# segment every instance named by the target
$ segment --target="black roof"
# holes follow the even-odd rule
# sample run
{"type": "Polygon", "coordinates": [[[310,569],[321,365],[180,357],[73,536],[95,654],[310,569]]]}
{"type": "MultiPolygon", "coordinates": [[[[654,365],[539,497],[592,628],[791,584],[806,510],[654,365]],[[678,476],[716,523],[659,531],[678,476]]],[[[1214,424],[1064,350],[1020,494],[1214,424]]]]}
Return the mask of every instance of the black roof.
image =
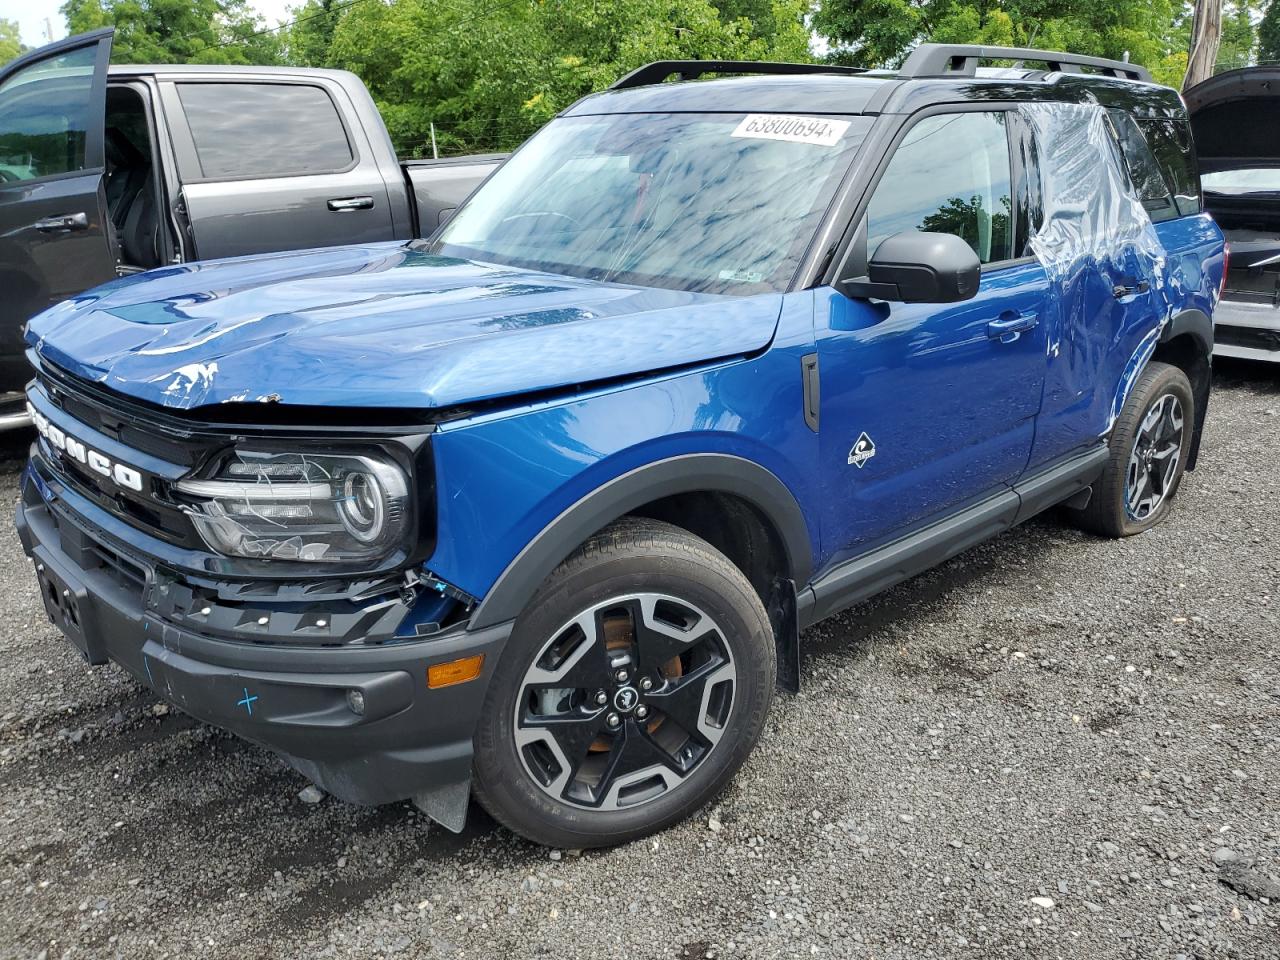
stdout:
{"type": "Polygon", "coordinates": [[[910,113],[932,104],[995,101],[1098,103],[1147,117],[1186,117],[1177,91],[1150,82],[1150,74],[1139,65],[1051,51],[959,45],[921,44],[898,71],[860,71],[823,64],[786,64],[710,61],[660,61],[641,68],[622,78],[611,89],[584,98],[565,112],[569,115],[660,112],[752,112],[838,115],[910,113]],[[979,65],[985,60],[1014,61],[1014,68],[986,69],[979,65]],[[707,72],[743,74],[707,80],[693,79],[707,72]],[[661,82],[668,76],[682,77],[679,82],[661,82]]]}
{"type": "Polygon", "coordinates": [[[842,76],[819,74],[804,76],[747,76],[668,83],[601,92],[582,99],[564,112],[568,115],[627,113],[736,113],[746,112],[838,115],[861,114],[906,114],[935,104],[1014,101],[1031,102],[1095,103],[1124,109],[1139,117],[1186,118],[1178,93],[1171,88],[1105,77],[1028,72],[1028,76],[979,76],[961,79],[904,79],[878,75],[842,76]]]}
{"type": "Polygon", "coordinates": [[[746,110],[757,112],[848,114],[861,114],[875,94],[884,88],[885,79],[860,76],[840,76],[829,73],[791,76],[745,76],[655,84],[617,90],[610,89],[584,98],[566,112],[571,115],[634,112],[740,112],[746,110]]]}

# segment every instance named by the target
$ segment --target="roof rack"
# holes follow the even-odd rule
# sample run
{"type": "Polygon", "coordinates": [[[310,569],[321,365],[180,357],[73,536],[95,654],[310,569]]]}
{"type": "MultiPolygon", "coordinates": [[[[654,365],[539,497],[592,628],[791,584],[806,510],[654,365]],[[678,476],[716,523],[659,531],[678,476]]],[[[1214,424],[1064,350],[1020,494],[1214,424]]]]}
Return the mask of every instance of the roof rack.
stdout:
{"type": "Polygon", "coordinates": [[[980,61],[997,59],[1042,62],[1052,71],[1067,73],[1083,73],[1082,67],[1092,68],[1101,75],[1117,78],[1152,83],[1151,73],[1144,67],[1128,62],[1060,52],[1023,48],[925,43],[915,47],[896,75],[901,78],[954,77],[974,77],[980,61]]]}
{"type": "Polygon", "coordinates": [[[817,63],[692,60],[669,60],[650,63],[627,74],[611,85],[609,89],[616,90],[660,83],[673,75],[678,75],[681,80],[692,80],[708,73],[724,73],[786,75],[814,74],[818,73],[852,75],[866,73],[864,69],[817,63]]]}

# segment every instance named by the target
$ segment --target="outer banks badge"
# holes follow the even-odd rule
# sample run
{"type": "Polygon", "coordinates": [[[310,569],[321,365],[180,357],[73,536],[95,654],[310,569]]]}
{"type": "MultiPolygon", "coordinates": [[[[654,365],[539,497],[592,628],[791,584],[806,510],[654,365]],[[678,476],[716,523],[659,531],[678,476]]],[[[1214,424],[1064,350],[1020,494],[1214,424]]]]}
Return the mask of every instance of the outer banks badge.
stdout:
{"type": "Polygon", "coordinates": [[[875,456],[876,450],[874,443],[864,430],[848,454],[848,464],[853,465],[861,470],[868,460],[875,456]]]}

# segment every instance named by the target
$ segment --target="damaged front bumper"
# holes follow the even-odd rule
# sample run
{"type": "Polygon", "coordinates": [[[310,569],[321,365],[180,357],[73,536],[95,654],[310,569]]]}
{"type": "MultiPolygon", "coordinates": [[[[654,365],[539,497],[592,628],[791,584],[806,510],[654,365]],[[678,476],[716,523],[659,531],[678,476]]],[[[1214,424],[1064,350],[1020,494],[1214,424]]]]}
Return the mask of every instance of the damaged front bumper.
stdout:
{"type": "MultiPolygon", "coordinates": [[[[153,691],[186,713],[270,748],[295,769],[338,798],[363,805],[410,799],[445,826],[457,830],[463,826],[471,771],[472,739],[490,677],[510,631],[510,623],[475,632],[456,627],[424,639],[410,636],[379,643],[263,642],[255,639],[233,640],[200,632],[199,617],[213,613],[208,607],[176,615],[171,593],[188,589],[179,577],[92,521],[95,507],[30,464],[24,472],[16,522],[24,549],[34,563],[47,613],[90,664],[117,662],[153,691]],[[483,654],[480,675],[469,682],[433,689],[428,686],[428,667],[483,654]]],[[[254,609],[270,610],[273,597],[258,593],[254,609]]],[[[311,605],[306,615],[324,624],[324,609],[311,605]]]]}

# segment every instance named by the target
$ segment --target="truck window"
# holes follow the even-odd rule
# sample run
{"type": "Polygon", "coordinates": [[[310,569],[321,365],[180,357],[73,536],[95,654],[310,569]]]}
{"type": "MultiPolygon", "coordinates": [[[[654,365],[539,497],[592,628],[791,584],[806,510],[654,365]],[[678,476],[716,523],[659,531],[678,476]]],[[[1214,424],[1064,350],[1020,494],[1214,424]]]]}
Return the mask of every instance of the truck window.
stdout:
{"type": "Polygon", "coordinates": [[[1119,146],[1131,179],[1142,202],[1154,223],[1177,218],[1179,214],[1163,172],[1152,153],[1142,132],[1131,115],[1122,110],[1112,109],[1108,113],[1119,146]]]}
{"type": "Polygon", "coordinates": [[[1003,112],[969,113],[929,116],[915,125],[897,148],[868,206],[867,253],[873,255],[880,242],[896,233],[912,230],[955,234],[971,245],[983,264],[1013,259],[1011,167],[1005,117],[1003,112]]]}
{"type": "Polygon", "coordinates": [[[79,171],[85,169],[86,131],[90,118],[93,93],[92,80],[98,47],[89,46],[34,63],[9,77],[0,87],[0,182],[27,180],[79,171]]]}
{"type": "Polygon", "coordinates": [[[1184,120],[1158,119],[1145,119],[1137,121],[1149,146],[1174,191],[1174,199],[1179,213],[1182,217],[1197,214],[1201,211],[1201,192],[1195,151],[1189,123],[1184,120]]]}
{"type": "Polygon", "coordinates": [[[318,86],[298,84],[201,82],[178,84],[178,91],[195,145],[203,179],[267,178],[340,172],[350,167],[354,156],[344,126],[328,93],[318,86]]]}

